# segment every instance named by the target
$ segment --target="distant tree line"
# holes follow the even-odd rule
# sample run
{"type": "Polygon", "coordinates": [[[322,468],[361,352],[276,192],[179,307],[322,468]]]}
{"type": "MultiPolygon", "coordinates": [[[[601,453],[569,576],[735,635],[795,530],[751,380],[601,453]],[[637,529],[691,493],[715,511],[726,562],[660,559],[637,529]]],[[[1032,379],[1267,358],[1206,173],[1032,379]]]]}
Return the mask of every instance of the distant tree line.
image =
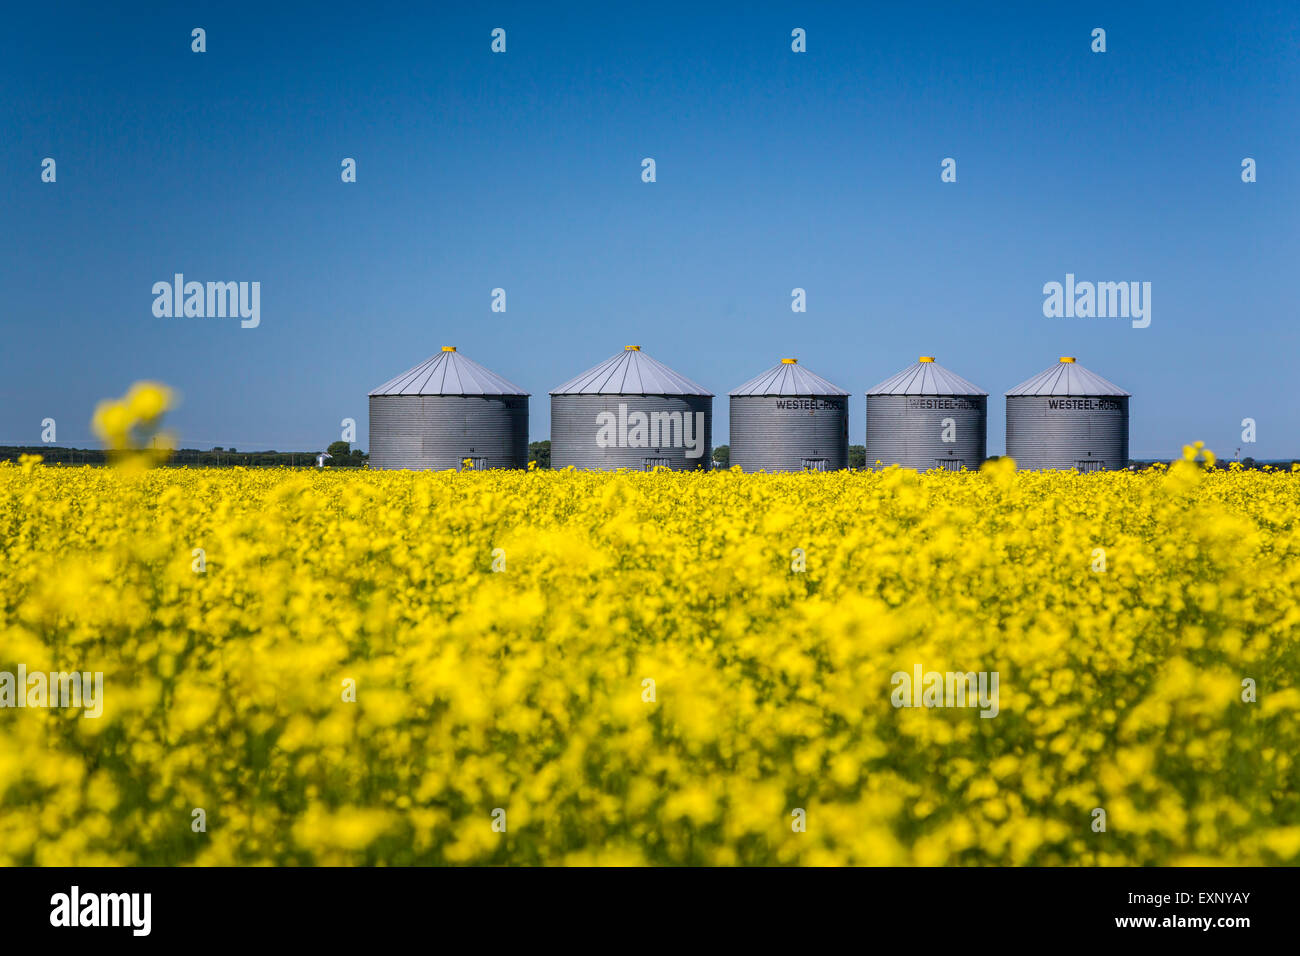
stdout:
{"type": "MultiPolygon", "coordinates": [[[[180,467],[316,467],[320,452],[241,451],[218,446],[210,450],[182,449],[173,452],[165,466],[180,467]]],[[[21,455],[42,455],[45,463],[76,465],[106,465],[113,454],[101,449],[82,449],[50,444],[32,446],[0,446],[0,461],[17,461],[21,455]]],[[[335,441],[326,448],[325,467],[363,467],[368,461],[367,454],[343,441],[335,441]]],[[[551,469],[551,444],[548,439],[529,443],[529,461],[538,469],[551,469]]],[[[1261,461],[1248,456],[1239,462],[1245,470],[1260,470],[1267,466],[1277,470],[1288,470],[1300,460],[1277,460],[1261,461]]],[[[866,451],[864,445],[849,445],[849,465],[852,470],[866,468],[866,451]]],[[[730,464],[730,452],[728,444],[713,448],[712,458],[715,469],[727,469],[730,464]]],[[[1157,465],[1169,465],[1168,461],[1130,460],[1129,468],[1140,470],[1157,465]]],[[[1228,470],[1235,460],[1219,458],[1213,468],[1228,470]]],[[[1001,456],[990,456],[987,460],[996,460],[1001,456]]]]}
{"type": "Polygon", "coordinates": [[[324,465],[328,467],[360,467],[365,464],[368,459],[368,455],[362,452],[360,448],[350,449],[349,443],[345,441],[335,441],[328,446],[326,452],[330,457],[325,460],[324,465]]]}
{"type": "MultiPolygon", "coordinates": [[[[240,451],[219,446],[209,450],[189,449],[185,448],[174,451],[165,465],[173,467],[316,467],[319,452],[240,451]]],[[[82,449],[50,444],[32,446],[0,446],[0,460],[17,461],[21,455],[41,455],[46,464],[91,465],[104,465],[109,463],[112,453],[101,449],[82,449]]],[[[349,449],[347,443],[337,441],[334,445],[343,445],[342,454],[326,459],[325,466],[360,467],[369,459],[360,449],[349,449]]]]}
{"type": "MultiPolygon", "coordinates": [[[[549,440],[530,442],[529,447],[529,462],[539,469],[551,469],[551,444],[549,440]]],[[[865,445],[855,444],[848,447],[848,468],[855,470],[863,470],[867,466],[865,445]]],[[[712,449],[713,469],[724,470],[730,467],[730,445],[718,445],[712,449]]],[[[1266,464],[1276,469],[1289,469],[1290,463],[1286,461],[1259,462],[1249,457],[1242,460],[1242,467],[1246,469],[1262,469],[1266,464]]],[[[1167,467],[1168,461],[1146,461],[1132,460],[1129,464],[1130,468],[1143,469],[1158,464],[1167,467]]],[[[1219,459],[1214,467],[1226,470],[1231,462],[1219,459]]],[[[997,461],[1001,456],[988,456],[987,461],[997,461]]]]}
{"type": "MultiPolygon", "coordinates": [[[[1266,467],[1276,470],[1288,471],[1296,464],[1300,464],[1300,460],[1257,460],[1249,456],[1239,461],[1243,470],[1261,470],[1266,467]]],[[[1171,462],[1163,460],[1130,460],[1129,467],[1141,470],[1158,465],[1167,466],[1171,462]]],[[[1216,470],[1229,470],[1233,464],[1237,463],[1235,459],[1217,458],[1212,468],[1216,470]]],[[[1199,462],[1203,467],[1207,467],[1204,462],[1199,462]]]]}

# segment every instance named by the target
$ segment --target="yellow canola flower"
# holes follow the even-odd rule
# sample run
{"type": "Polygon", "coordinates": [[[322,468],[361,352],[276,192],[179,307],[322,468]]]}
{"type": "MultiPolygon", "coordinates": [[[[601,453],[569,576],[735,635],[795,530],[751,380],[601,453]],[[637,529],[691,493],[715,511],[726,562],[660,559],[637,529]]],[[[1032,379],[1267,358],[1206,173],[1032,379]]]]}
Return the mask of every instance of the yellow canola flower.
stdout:
{"type": "Polygon", "coordinates": [[[172,393],[169,388],[157,382],[136,382],[130,389],[125,397],[126,408],[133,421],[149,424],[155,422],[172,405],[172,393]]]}
{"type": "Polygon", "coordinates": [[[104,400],[97,404],[92,420],[92,429],[105,442],[114,462],[128,471],[138,472],[167,459],[176,446],[174,434],[158,429],[162,415],[174,405],[174,392],[166,386],[156,382],[142,381],[133,384],[123,398],[116,400],[104,400]]]}
{"type": "MultiPolygon", "coordinates": [[[[1152,471],[1087,474],[1018,471],[1008,458],[969,474],[881,471],[780,475],[512,471],[422,473],[357,470],[154,469],[130,478],[117,469],[0,466],[0,824],[0,865],[562,865],[1300,865],[1300,484],[1294,471],[1212,470],[1203,444],[1190,457],[1152,471]],[[102,673],[102,710],[7,705],[19,663],[29,671],[102,673]],[[977,699],[946,705],[946,675],[999,675],[996,715],[977,699]],[[895,689],[918,670],[940,675],[938,707],[895,689]],[[207,830],[192,830],[195,807],[206,811],[207,830]]],[[[147,383],[99,410],[96,425],[131,446],[158,429],[173,396],[147,383]]]]}
{"type": "Polygon", "coordinates": [[[134,421],[129,408],[125,403],[118,401],[104,400],[97,405],[92,422],[92,426],[96,434],[115,450],[128,447],[130,430],[134,421]]]}

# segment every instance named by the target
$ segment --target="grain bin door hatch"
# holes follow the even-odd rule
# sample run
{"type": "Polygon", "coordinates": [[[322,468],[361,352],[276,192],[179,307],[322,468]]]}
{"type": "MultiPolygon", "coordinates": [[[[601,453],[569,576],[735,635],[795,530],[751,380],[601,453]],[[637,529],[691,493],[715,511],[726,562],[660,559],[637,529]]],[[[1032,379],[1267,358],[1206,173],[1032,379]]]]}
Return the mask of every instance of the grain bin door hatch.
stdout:
{"type": "Polygon", "coordinates": [[[802,469],[805,471],[814,471],[823,472],[828,470],[828,459],[824,458],[804,458],[802,461],[802,469]]]}
{"type": "Polygon", "coordinates": [[[643,470],[648,472],[653,470],[657,467],[670,467],[670,462],[668,458],[664,457],[645,457],[643,460],[643,470]]]}
{"type": "Polygon", "coordinates": [[[945,458],[947,459],[935,459],[934,468],[949,471],[960,471],[962,466],[962,461],[958,459],[945,458]]]}
{"type": "Polygon", "coordinates": [[[470,470],[487,470],[487,457],[471,456],[461,457],[459,470],[465,471],[470,470]]]}
{"type": "Polygon", "coordinates": [[[1082,473],[1105,470],[1106,462],[1094,459],[1087,460],[1078,460],[1076,463],[1077,470],[1082,473]]]}

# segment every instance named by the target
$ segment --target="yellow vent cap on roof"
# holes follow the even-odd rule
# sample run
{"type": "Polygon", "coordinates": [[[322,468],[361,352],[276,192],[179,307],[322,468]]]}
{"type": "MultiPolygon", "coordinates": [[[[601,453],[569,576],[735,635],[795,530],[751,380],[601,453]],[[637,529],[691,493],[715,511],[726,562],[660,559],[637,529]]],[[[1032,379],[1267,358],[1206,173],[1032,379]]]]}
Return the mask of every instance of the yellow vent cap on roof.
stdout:
{"type": "Polygon", "coordinates": [[[1075,357],[1071,356],[1060,356],[1060,362],[1069,364],[1077,362],[1076,361],[1075,357]]]}
{"type": "Polygon", "coordinates": [[[625,347],[625,351],[638,351],[642,348],[638,345],[629,345],[625,347]]]}
{"type": "Polygon", "coordinates": [[[918,361],[922,363],[933,363],[936,359],[932,356],[920,356],[918,361]]]}
{"type": "Polygon", "coordinates": [[[455,352],[457,347],[453,346],[443,346],[442,349],[443,352],[455,352]]]}
{"type": "Polygon", "coordinates": [[[782,358],[781,361],[782,364],[797,364],[797,358],[782,358]]]}

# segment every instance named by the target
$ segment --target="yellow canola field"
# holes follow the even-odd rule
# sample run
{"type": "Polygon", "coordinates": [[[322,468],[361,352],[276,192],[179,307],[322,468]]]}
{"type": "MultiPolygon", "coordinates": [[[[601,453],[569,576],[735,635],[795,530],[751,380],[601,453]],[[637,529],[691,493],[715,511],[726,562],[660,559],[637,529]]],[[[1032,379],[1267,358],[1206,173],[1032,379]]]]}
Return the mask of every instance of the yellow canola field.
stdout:
{"type": "Polygon", "coordinates": [[[0,708],[0,864],[1000,864],[1075,865],[1300,863],[1300,476],[1288,473],[1172,471],[1075,475],[988,468],[982,473],[839,473],[822,475],[497,473],[156,469],[142,474],[33,464],[0,466],[0,670],[103,672],[103,716],[36,706],[0,708]],[[971,707],[895,707],[893,674],[922,671],[998,673],[997,717],[971,707]]]}

